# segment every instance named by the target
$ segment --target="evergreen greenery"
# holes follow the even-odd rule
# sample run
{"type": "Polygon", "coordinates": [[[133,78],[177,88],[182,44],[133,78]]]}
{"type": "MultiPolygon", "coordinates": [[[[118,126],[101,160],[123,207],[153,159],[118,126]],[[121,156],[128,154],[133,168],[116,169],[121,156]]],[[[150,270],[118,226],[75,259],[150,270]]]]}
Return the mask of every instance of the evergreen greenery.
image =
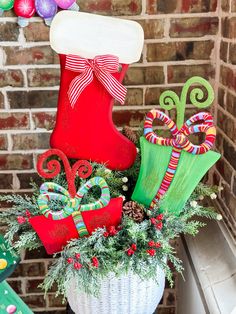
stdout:
{"type": "MultiPolygon", "coordinates": [[[[58,294],[65,294],[68,282],[75,277],[81,290],[98,296],[102,278],[112,272],[118,276],[131,270],[142,279],[152,278],[157,280],[156,275],[157,266],[161,266],[165,271],[168,280],[173,284],[171,270],[167,261],[171,261],[178,273],[182,271],[182,264],[175,254],[175,250],[169,242],[183,233],[195,235],[204,224],[196,219],[197,216],[217,219],[217,214],[213,209],[201,205],[200,198],[209,197],[216,192],[215,188],[210,188],[201,183],[195,190],[179,217],[167,212],[160,213],[158,204],[152,211],[145,209],[148,218],[139,224],[124,216],[120,226],[116,229],[106,230],[102,228],[96,230],[91,236],[70,241],[63,251],[55,255],[56,258],[50,269],[41,287],[48,292],[56,282],[58,289],[58,294]]],[[[39,194],[39,187],[32,182],[32,194],[23,196],[15,194],[0,196],[0,200],[9,203],[9,208],[0,213],[0,221],[8,226],[5,236],[6,240],[19,252],[23,249],[36,249],[42,245],[36,233],[32,228],[28,221],[29,216],[41,215],[36,201],[39,194]]],[[[108,170],[104,165],[93,163],[93,176],[101,176],[107,181],[112,197],[122,195],[129,200],[138,175],[140,163],[140,155],[132,168],[122,173],[108,170]],[[124,189],[124,184],[129,190],[124,189]]],[[[91,202],[99,196],[100,189],[93,188],[83,199],[84,203],[91,202]]],[[[67,184],[64,172],[52,180],[67,189],[67,184]]],[[[50,206],[54,211],[60,208],[60,203],[51,201],[50,206]]],[[[78,178],[76,182],[77,188],[86,181],[78,178]]]]}

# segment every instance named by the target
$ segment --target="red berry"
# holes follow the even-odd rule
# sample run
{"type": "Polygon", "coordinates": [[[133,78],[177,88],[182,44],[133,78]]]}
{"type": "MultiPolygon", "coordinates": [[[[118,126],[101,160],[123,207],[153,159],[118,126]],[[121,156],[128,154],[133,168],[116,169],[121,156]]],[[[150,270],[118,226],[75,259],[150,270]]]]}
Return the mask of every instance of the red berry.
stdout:
{"type": "Polygon", "coordinates": [[[18,223],[21,224],[22,224],[26,222],[26,218],[22,216],[18,216],[17,219],[18,223]]]}
{"type": "Polygon", "coordinates": [[[130,256],[134,254],[134,249],[133,251],[130,247],[127,251],[127,255],[130,256]]]}
{"type": "Polygon", "coordinates": [[[109,235],[109,233],[108,232],[104,232],[103,235],[104,237],[108,237],[109,235]]]}
{"type": "Polygon", "coordinates": [[[131,249],[134,251],[138,250],[137,249],[137,245],[133,243],[131,246],[131,249]]]}
{"type": "Polygon", "coordinates": [[[73,257],[72,259],[71,257],[67,259],[67,263],[70,264],[72,264],[74,262],[73,257]]]}
{"type": "Polygon", "coordinates": [[[156,224],[156,219],[155,218],[151,218],[150,220],[152,224],[156,224]]]}
{"type": "Polygon", "coordinates": [[[82,264],[78,262],[75,262],[74,265],[74,269],[81,269],[82,268],[82,264]]]}
{"type": "Polygon", "coordinates": [[[157,252],[153,249],[150,249],[148,250],[145,251],[151,256],[154,256],[156,253],[157,252]]]}
{"type": "Polygon", "coordinates": [[[76,252],[75,257],[77,260],[80,259],[81,256],[80,253],[77,253],[76,252]]]}
{"type": "Polygon", "coordinates": [[[116,235],[118,232],[115,227],[116,226],[111,226],[109,230],[109,234],[112,236],[116,235]]]}
{"type": "Polygon", "coordinates": [[[155,242],[155,246],[156,248],[160,248],[161,247],[161,243],[157,242],[156,244],[155,242]]]}
{"type": "Polygon", "coordinates": [[[159,214],[156,218],[158,220],[163,220],[164,215],[163,214],[159,214]]]}
{"type": "Polygon", "coordinates": [[[158,222],[160,223],[157,223],[155,227],[159,230],[161,230],[163,226],[162,222],[158,222]]]}
{"type": "Polygon", "coordinates": [[[151,247],[155,246],[155,242],[152,240],[148,242],[148,245],[151,247]]]}
{"type": "Polygon", "coordinates": [[[29,219],[31,216],[31,214],[29,210],[27,209],[25,213],[25,214],[29,219]]]}
{"type": "Polygon", "coordinates": [[[99,264],[99,262],[97,258],[98,257],[93,257],[92,259],[92,263],[94,267],[98,268],[99,264]]]}

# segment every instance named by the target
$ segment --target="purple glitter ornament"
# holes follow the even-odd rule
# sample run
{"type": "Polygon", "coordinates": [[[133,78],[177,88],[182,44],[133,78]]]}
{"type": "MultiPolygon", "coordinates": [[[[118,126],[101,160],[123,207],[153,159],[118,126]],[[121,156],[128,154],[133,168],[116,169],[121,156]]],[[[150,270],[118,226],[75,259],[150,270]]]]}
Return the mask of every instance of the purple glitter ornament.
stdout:
{"type": "Polygon", "coordinates": [[[35,0],[35,5],[37,14],[41,17],[44,18],[46,24],[49,25],[50,25],[53,18],[57,12],[57,5],[55,1],[53,0],[35,0]]]}

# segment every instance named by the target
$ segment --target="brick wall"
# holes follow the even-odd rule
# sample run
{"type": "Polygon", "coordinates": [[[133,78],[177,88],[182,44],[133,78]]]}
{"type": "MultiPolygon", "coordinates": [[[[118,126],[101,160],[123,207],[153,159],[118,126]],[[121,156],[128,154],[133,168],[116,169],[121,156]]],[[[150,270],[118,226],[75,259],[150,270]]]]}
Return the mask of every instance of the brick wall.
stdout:
{"type": "Polygon", "coordinates": [[[216,110],[218,130],[218,136],[216,146],[223,156],[216,166],[216,169],[214,173],[214,180],[217,184],[221,184],[225,189],[221,191],[221,195],[219,201],[224,219],[234,239],[236,239],[236,230],[235,226],[236,220],[236,152],[236,139],[235,141],[236,132],[236,55],[235,51],[236,47],[235,41],[236,37],[236,0],[222,0],[221,7],[219,13],[220,18],[219,27],[220,33],[219,44],[220,52],[217,72],[218,92],[218,103],[216,106],[216,110]]]}
{"type": "MultiPolygon", "coordinates": [[[[147,111],[157,105],[157,101],[161,92],[168,88],[179,91],[184,81],[194,75],[199,75],[211,80],[215,88],[219,88],[219,104],[216,109],[219,133],[217,147],[220,151],[224,151],[224,156],[213,175],[215,181],[224,183],[225,188],[221,198],[229,223],[233,225],[235,214],[233,188],[235,193],[236,185],[233,181],[235,177],[235,157],[233,153],[235,145],[233,134],[235,125],[233,121],[235,114],[234,103],[236,80],[233,72],[235,61],[233,40],[236,35],[235,28],[236,14],[228,12],[236,10],[236,4],[230,4],[226,1],[208,0],[104,0],[100,1],[90,0],[78,0],[81,11],[120,16],[138,21],[145,30],[145,44],[140,62],[131,66],[124,81],[128,91],[125,107],[115,106],[113,116],[114,121],[118,127],[127,124],[133,127],[138,127],[147,111]],[[222,42],[219,41],[222,30],[222,42]]],[[[54,125],[59,81],[59,72],[58,57],[50,48],[48,40],[49,30],[39,18],[33,18],[29,26],[23,29],[18,29],[14,12],[8,12],[0,20],[0,130],[0,192],[25,192],[29,190],[29,177],[37,178],[35,170],[36,155],[48,148],[50,133],[54,125]]],[[[25,254],[21,265],[10,280],[11,284],[36,313],[65,313],[60,299],[55,299],[52,292],[44,299],[41,291],[37,287],[45,275],[50,259],[43,250],[38,252],[25,254]]],[[[158,314],[175,314],[176,291],[167,287],[158,314]]]]}

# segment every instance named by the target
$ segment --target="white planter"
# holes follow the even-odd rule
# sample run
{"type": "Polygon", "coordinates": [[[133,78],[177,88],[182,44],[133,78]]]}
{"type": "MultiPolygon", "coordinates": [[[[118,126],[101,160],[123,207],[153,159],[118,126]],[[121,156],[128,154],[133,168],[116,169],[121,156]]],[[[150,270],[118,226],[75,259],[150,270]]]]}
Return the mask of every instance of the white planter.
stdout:
{"type": "Polygon", "coordinates": [[[72,281],[67,290],[67,296],[71,309],[77,314],[153,314],[162,297],[165,283],[165,276],[163,270],[159,268],[157,271],[157,275],[159,284],[158,285],[152,280],[148,280],[142,281],[138,276],[131,273],[116,278],[114,274],[111,273],[108,277],[103,280],[101,288],[101,293],[98,298],[82,293],[78,294],[75,280],[72,281]]]}

